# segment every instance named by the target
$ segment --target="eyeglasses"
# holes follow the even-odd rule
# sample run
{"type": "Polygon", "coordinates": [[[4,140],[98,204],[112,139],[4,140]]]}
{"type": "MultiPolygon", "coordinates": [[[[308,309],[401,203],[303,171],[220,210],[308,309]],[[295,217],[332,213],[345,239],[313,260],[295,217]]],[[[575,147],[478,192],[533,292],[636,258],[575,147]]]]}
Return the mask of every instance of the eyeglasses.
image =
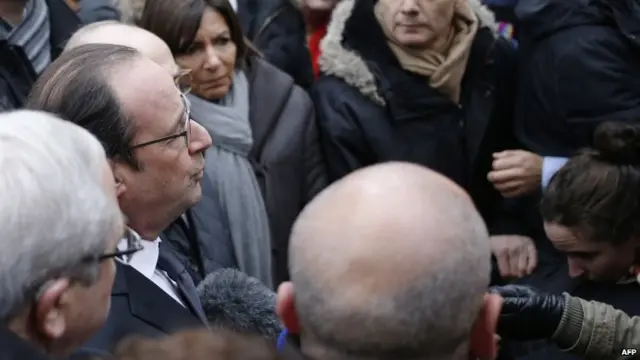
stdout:
{"type": "Polygon", "coordinates": [[[179,88],[182,93],[187,94],[192,90],[192,78],[191,69],[180,69],[177,74],[173,77],[175,85],[179,88]]]}
{"type": "Polygon", "coordinates": [[[184,115],[183,113],[185,123],[183,128],[186,129],[178,133],[153,140],[141,143],[130,147],[131,150],[147,146],[181,137],[185,137],[186,145],[188,147],[190,143],[191,137],[191,115],[190,105],[185,93],[181,93],[180,96],[183,104],[184,110],[184,115]]]}
{"type": "Polygon", "coordinates": [[[126,261],[128,261],[133,254],[143,249],[143,247],[140,239],[131,229],[127,228],[124,235],[124,239],[126,240],[126,248],[122,250],[117,250],[113,252],[101,254],[96,260],[100,262],[112,258],[120,258],[126,261]]]}

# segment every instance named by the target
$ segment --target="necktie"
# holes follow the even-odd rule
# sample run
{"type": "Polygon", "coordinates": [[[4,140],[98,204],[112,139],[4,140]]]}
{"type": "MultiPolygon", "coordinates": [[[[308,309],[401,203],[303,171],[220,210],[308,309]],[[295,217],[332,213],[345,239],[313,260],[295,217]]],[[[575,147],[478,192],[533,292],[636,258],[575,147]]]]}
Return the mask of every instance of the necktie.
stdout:
{"type": "Polygon", "coordinates": [[[172,281],[174,281],[177,285],[178,293],[185,305],[189,308],[196,314],[201,314],[201,304],[194,284],[184,265],[172,254],[172,250],[164,242],[160,242],[159,247],[159,256],[157,264],[157,269],[164,271],[172,281]]]}

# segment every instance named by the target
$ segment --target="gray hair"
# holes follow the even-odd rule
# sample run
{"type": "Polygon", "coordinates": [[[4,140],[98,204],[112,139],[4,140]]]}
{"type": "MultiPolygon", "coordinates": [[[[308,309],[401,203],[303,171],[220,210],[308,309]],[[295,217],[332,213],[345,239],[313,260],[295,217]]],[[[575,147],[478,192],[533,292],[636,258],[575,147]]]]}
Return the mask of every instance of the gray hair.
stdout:
{"type": "MultiPolygon", "coordinates": [[[[418,227],[430,254],[424,260],[424,264],[416,264],[421,270],[409,276],[398,274],[397,282],[404,285],[388,296],[363,298],[356,301],[344,298],[340,287],[318,281],[322,274],[314,274],[307,270],[307,264],[317,260],[318,255],[295,247],[305,245],[302,241],[297,246],[294,240],[290,249],[290,262],[291,278],[295,288],[296,309],[303,329],[309,336],[322,345],[323,350],[332,352],[330,357],[386,360],[405,358],[454,359],[458,357],[466,358],[469,338],[474,321],[477,317],[490,279],[490,249],[488,232],[480,215],[466,196],[447,191],[438,192],[434,188],[427,199],[418,197],[415,201],[430,201],[433,211],[424,214],[423,221],[418,227]]],[[[396,209],[390,209],[389,217],[395,216],[396,209]]],[[[292,236],[297,236],[295,226],[292,236]]]]}
{"type": "Polygon", "coordinates": [[[99,274],[100,264],[96,261],[87,261],[103,254],[107,246],[107,242],[115,236],[116,226],[122,217],[116,200],[108,196],[103,187],[103,179],[106,163],[105,151],[99,141],[85,129],[44,112],[21,110],[0,115],[0,226],[2,230],[0,258],[0,324],[9,321],[35,298],[43,285],[55,278],[64,277],[89,285],[95,282],[99,274]]]}

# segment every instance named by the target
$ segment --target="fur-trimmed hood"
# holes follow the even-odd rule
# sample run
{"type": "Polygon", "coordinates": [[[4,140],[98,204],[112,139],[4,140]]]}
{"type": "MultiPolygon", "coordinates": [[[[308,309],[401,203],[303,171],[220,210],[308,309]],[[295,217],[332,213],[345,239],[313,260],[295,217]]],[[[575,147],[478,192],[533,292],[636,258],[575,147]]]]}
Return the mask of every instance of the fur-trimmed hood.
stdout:
{"type": "MultiPolygon", "coordinates": [[[[345,45],[345,34],[351,29],[358,27],[358,24],[351,24],[352,16],[356,11],[361,12],[359,8],[367,3],[371,5],[372,0],[341,0],[334,10],[325,37],[321,42],[321,55],[318,61],[321,71],[325,74],[337,77],[356,88],[363,94],[377,103],[384,105],[384,101],[378,92],[375,76],[369,68],[357,49],[345,45]]],[[[488,28],[496,38],[498,26],[493,12],[483,5],[480,0],[468,0],[470,6],[477,16],[480,23],[480,28],[488,28]]],[[[375,33],[369,29],[363,29],[361,25],[353,36],[359,39],[351,41],[355,44],[359,42],[371,42],[371,36],[375,33]]],[[[377,29],[381,35],[383,30],[377,29]]],[[[301,0],[291,0],[297,2],[301,0]]],[[[371,17],[375,16],[371,13],[371,17]]]]}

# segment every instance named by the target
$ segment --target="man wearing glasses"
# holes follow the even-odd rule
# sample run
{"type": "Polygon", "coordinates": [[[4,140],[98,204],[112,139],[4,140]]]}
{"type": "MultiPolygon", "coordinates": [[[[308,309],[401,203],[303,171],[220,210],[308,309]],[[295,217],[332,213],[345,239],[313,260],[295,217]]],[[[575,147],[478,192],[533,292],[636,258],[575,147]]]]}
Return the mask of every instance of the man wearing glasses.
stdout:
{"type": "Polygon", "coordinates": [[[3,360],[35,360],[62,357],[75,350],[103,325],[109,312],[111,289],[114,281],[115,267],[114,257],[132,254],[139,248],[134,239],[128,248],[119,251],[116,247],[126,228],[117,202],[113,177],[101,144],[85,129],[45,113],[28,111],[0,114],[0,225],[2,229],[0,259],[0,353],[3,360]]]}
{"type": "MultiPolygon", "coordinates": [[[[212,182],[207,180],[207,176],[205,171],[205,178],[201,183],[203,196],[199,202],[182,216],[178,218],[162,232],[162,239],[172,244],[178,251],[178,255],[182,261],[188,264],[196,283],[203,279],[207,274],[216,270],[226,268],[239,268],[231,236],[227,229],[228,225],[219,201],[213,195],[216,190],[211,188],[212,182]]],[[[179,67],[176,63],[170,49],[166,43],[156,35],[142,28],[113,21],[103,21],[83,26],[69,40],[65,48],[65,52],[85,44],[112,44],[132,47],[162,67],[173,77],[176,84],[183,93],[188,93],[191,89],[182,85],[187,82],[181,80],[190,78],[190,72],[179,67]]]]}
{"type": "MultiPolygon", "coordinates": [[[[107,323],[100,333],[87,344],[90,349],[111,350],[116,343],[128,335],[162,336],[187,327],[204,326],[206,320],[193,283],[184,264],[178,260],[169,244],[160,240],[160,233],[200,199],[202,193],[200,183],[203,176],[204,151],[211,146],[211,139],[204,128],[190,120],[188,102],[166,70],[130,47],[103,44],[81,45],[64,53],[40,77],[30,96],[29,107],[55,113],[88,129],[101,141],[106,150],[115,179],[115,186],[120,208],[127,218],[128,226],[141,238],[142,250],[119,260],[112,296],[112,306],[107,323]]],[[[124,238],[117,248],[126,250],[128,241],[124,238]]]]}

